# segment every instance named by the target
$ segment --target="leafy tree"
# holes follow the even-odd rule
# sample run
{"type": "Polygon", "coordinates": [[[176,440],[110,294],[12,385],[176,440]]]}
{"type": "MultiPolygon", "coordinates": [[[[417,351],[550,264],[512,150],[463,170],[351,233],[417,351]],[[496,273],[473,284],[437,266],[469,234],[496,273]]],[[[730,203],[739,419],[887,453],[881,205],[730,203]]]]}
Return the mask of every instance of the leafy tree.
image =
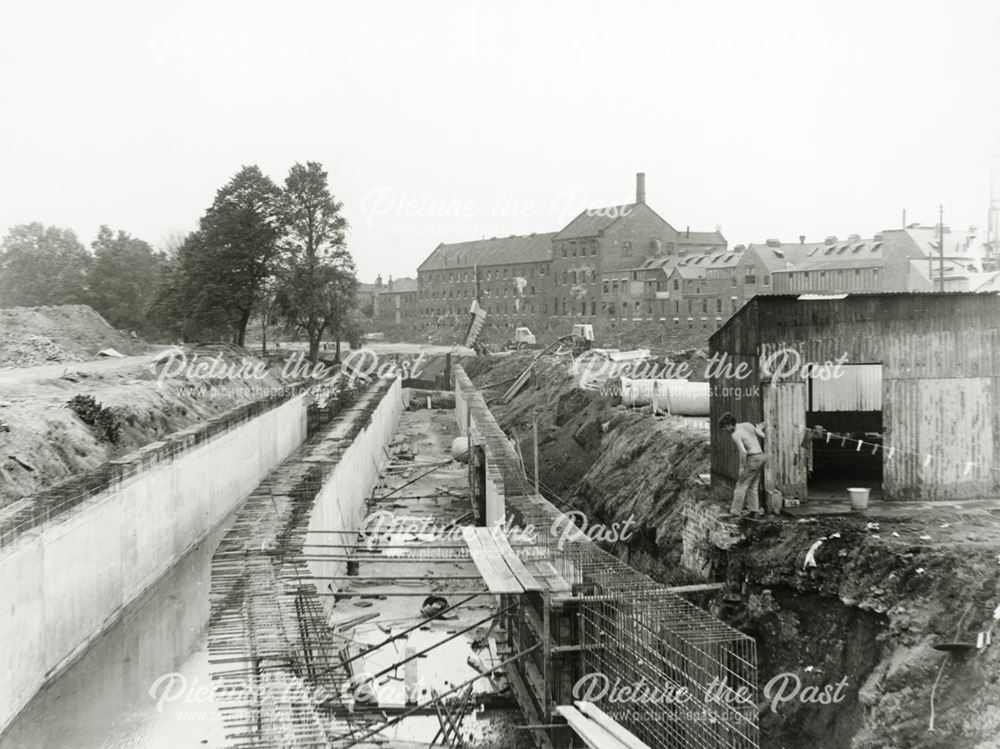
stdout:
{"type": "Polygon", "coordinates": [[[176,250],[176,256],[167,260],[160,273],[156,294],[150,309],[150,316],[158,330],[179,336],[188,341],[200,338],[217,338],[232,334],[232,326],[223,309],[215,303],[215,287],[208,275],[205,260],[208,253],[203,232],[191,232],[176,250]]]}
{"type": "Polygon", "coordinates": [[[339,340],[354,302],[357,286],[354,262],[346,247],[347,222],[341,214],[342,204],[336,201],[329,189],[327,173],[318,162],[307,162],[305,166],[297,162],[291,169],[286,179],[281,202],[281,212],[285,233],[282,266],[277,285],[276,304],[281,314],[288,323],[308,338],[310,362],[317,362],[322,338],[328,332],[336,335],[339,357],[339,340]]]}
{"type": "Polygon", "coordinates": [[[14,226],[0,244],[0,306],[30,306],[72,304],[82,304],[88,301],[87,279],[92,258],[73,231],[52,226],[47,227],[38,222],[14,226]]]}
{"type": "Polygon", "coordinates": [[[167,259],[163,254],[155,252],[149,244],[122,231],[115,234],[106,226],[101,226],[96,239],[92,244],[94,259],[90,274],[90,297],[92,306],[115,327],[150,333],[148,313],[156,293],[156,282],[167,259]]]}
{"type": "Polygon", "coordinates": [[[171,287],[157,305],[160,312],[167,310],[178,316],[179,327],[187,331],[215,332],[221,326],[229,329],[234,343],[244,345],[247,325],[260,296],[262,287],[273,272],[278,250],[280,231],[278,212],[279,188],[256,166],[244,167],[217,193],[212,205],[201,219],[199,231],[187,238],[178,252],[178,266],[171,281],[171,287]]]}

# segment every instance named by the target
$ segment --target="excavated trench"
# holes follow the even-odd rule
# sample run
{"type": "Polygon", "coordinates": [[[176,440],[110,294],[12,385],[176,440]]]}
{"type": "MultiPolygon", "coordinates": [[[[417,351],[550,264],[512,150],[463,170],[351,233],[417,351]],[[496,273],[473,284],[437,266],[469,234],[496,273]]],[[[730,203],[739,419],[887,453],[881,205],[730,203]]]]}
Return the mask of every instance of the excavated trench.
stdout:
{"type": "Polygon", "coordinates": [[[633,516],[637,532],[609,549],[640,570],[665,583],[724,582],[721,592],[695,595],[691,599],[757,640],[761,746],[779,748],[1000,747],[1000,650],[995,646],[949,655],[932,647],[945,641],[975,642],[978,633],[991,630],[1000,597],[1000,529],[995,515],[942,509],[923,517],[881,518],[873,525],[864,517],[777,518],[738,525],[720,519],[727,502],[704,481],[709,470],[708,430],[643,410],[627,411],[611,395],[578,389],[565,361],[542,361],[528,386],[506,405],[500,395],[528,362],[524,356],[477,360],[466,367],[478,386],[502,383],[486,390],[487,400],[501,424],[518,442],[528,470],[532,469],[532,425],[535,420],[539,436],[538,474],[549,497],[586,514],[590,523],[611,524],[633,516]],[[815,567],[806,564],[807,553],[820,538],[825,541],[814,549],[815,567]]]}

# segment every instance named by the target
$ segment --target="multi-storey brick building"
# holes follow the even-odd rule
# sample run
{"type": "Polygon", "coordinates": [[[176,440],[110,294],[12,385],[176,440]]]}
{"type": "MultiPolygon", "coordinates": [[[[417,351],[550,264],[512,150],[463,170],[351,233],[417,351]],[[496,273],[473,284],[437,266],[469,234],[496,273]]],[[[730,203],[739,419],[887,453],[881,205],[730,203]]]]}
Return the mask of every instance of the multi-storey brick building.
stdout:
{"type": "Polygon", "coordinates": [[[385,286],[381,286],[381,277],[376,281],[377,291],[375,296],[374,317],[383,326],[402,324],[415,319],[418,307],[418,283],[416,279],[405,277],[393,280],[391,276],[385,286]]]}
{"type": "MultiPolygon", "coordinates": [[[[634,270],[651,259],[703,253],[727,247],[721,232],[678,232],[645,203],[644,174],[637,174],[635,201],[629,204],[584,210],[559,232],[439,245],[418,269],[419,294],[418,309],[419,318],[428,322],[451,318],[458,319],[466,313],[473,299],[478,299],[494,323],[511,327],[521,324],[542,327],[553,323],[552,318],[603,318],[614,304],[624,304],[602,286],[607,272],[631,282],[634,270]]],[[[642,314],[641,293],[638,306],[627,310],[642,314]]]]}
{"type": "Polygon", "coordinates": [[[550,269],[552,232],[439,245],[418,269],[418,317],[425,322],[464,319],[474,298],[485,308],[494,324],[512,327],[519,325],[536,325],[551,314],[550,269]]]}

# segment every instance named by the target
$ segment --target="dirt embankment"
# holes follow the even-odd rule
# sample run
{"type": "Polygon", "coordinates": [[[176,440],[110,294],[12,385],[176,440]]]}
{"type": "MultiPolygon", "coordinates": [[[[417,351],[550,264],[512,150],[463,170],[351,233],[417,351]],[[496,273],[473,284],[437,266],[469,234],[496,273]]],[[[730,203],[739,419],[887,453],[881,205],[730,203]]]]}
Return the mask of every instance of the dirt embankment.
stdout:
{"type": "Polygon", "coordinates": [[[149,347],[144,342],[112,327],[106,320],[89,306],[81,305],[0,308],[0,368],[34,366],[48,363],[84,361],[95,358],[100,350],[111,348],[125,355],[144,353],[149,347]]]}
{"type": "Polygon", "coordinates": [[[239,348],[223,345],[182,348],[187,363],[221,361],[211,376],[193,378],[180,371],[179,356],[169,376],[161,376],[164,364],[124,362],[117,368],[89,373],[74,370],[71,363],[62,377],[0,384],[0,508],[16,499],[50,487],[183,428],[259,398],[289,384],[277,365],[262,371],[263,377],[252,375],[246,365],[260,362],[239,348]],[[88,396],[103,408],[110,409],[120,430],[114,443],[99,428],[87,425],[68,404],[75,396],[88,396]],[[246,376],[230,377],[232,364],[246,376]]]}
{"type": "MultiPolygon", "coordinates": [[[[757,640],[763,746],[801,749],[912,747],[943,749],[1000,747],[1000,644],[949,655],[932,647],[943,642],[975,642],[978,632],[992,629],[1000,600],[1000,523],[986,511],[963,513],[946,509],[908,519],[881,519],[872,527],[860,516],[831,516],[803,521],[785,517],[735,526],[717,521],[726,504],[698,479],[709,471],[708,433],[641,410],[629,412],[601,393],[579,391],[563,363],[545,362],[534,379],[509,405],[499,402],[507,384],[486,391],[497,418],[516,435],[530,470],[532,412],[537,414],[540,439],[540,475],[548,486],[598,523],[620,522],[633,514],[640,531],[613,551],[660,581],[673,584],[703,579],[726,582],[726,590],[698,602],[757,640]],[[792,690],[796,678],[802,686],[833,687],[846,678],[838,703],[823,705],[793,699],[770,706],[779,689],[792,690]],[[812,551],[816,566],[806,566],[807,554],[821,538],[825,540],[812,551]]],[[[521,371],[531,357],[521,354],[501,359],[480,359],[466,366],[477,384],[504,383],[521,371]]]]}

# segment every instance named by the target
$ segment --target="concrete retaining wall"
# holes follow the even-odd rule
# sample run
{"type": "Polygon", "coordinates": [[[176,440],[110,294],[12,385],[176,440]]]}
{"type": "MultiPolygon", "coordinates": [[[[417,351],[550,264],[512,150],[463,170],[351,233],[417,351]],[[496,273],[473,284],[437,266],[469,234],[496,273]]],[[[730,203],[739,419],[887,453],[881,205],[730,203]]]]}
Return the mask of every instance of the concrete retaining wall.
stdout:
{"type": "Polygon", "coordinates": [[[24,535],[0,552],[0,714],[1,731],[44,683],[62,670],[117,618],[120,612],[231,512],[273,468],[302,443],[306,435],[306,397],[300,394],[246,419],[226,420],[226,415],[180,432],[178,438],[149,446],[116,462],[125,478],[111,480],[103,490],[76,507],[24,535]],[[220,423],[232,427],[223,432],[220,423]]]}
{"type": "MultiPolygon", "coordinates": [[[[385,447],[389,445],[398,425],[400,416],[408,397],[408,391],[403,390],[400,379],[396,379],[373,412],[365,425],[344,450],[330,457],[336,461],[331,470],[323,479],[323,485],[315,499],[308,526],[308,532],[324,531],[312,537],[311,542],[330,544],[353,544],[366,514],[366,500],[371,494],[378,478],[380,466],[386,462],[385,447]],[[327,531],[345,531],[342,535],[327,531]]],[[[346,575],[346,563],[310,561],[309,567],[317,578],[346,575]]],[[[333,598],[324,597],[324,605],[333,606],[333,598]]],[[[335,429],[330,439],[337,439],[335,429]]],[[[333,585],[334,590],[343,586],[333,585]]]]}

